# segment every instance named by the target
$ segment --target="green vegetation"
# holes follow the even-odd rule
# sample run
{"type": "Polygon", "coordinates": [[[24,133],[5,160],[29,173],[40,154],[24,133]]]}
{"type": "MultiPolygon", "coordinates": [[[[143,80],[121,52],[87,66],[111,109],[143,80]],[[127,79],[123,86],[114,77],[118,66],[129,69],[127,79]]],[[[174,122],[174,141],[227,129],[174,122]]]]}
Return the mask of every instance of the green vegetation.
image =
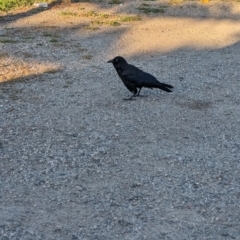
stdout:
{"type": "MultiPolygon", "coordinates": [[[[0,0],[0,11],[7,12],[13,9],[21,7],[30,6],[34,4],[32,3],[39,2],[46,2],[51,3],[57,1],[55,0],[43,0],[39,1],[33,0],[0,0]]],[[[36,9],[36,11],[42,11],[42,9],[36,9]]]]}
{"type": "Polygon", "coordinates": [[[86,13],[82,16],[89,17],[95,17],[100,15],[94,11],[90,11],[86,13]]]}
{"type": "Polygon", "coordinates": [[[109,18],[111,16],[108,14],[100,14],[99,16],[102,18],[109,18]]]}
{"type": "Polygon", "coordinates": [[[55,43],[59,41],[56,39],[60,37],[52,33],[46,32],[45,33],[44,31],[43,36],[51,39],[49,40],[51,43],[55,43]]]}
{"type": "Polygon", "coordinates": [[[123,2],[120,0],[112,0],[107,3],[111,4],[121,4],[123,2]]]}
{"type": "Polygon", "coordinates": [[[17,42],[11,39],[0,39],[0,43],[15,43],[17,42]]]}
{"type": "Polygon", "coordinates": [[[92,55],[88,54],[84,55],[81,57],[86,60],[90,60],[94,57],[92,55]]]}
{"type": "Polygon", "coordinates": [[[116,15],[112,15],[101,13],[99,13],[99,14],[93,11],[92,11],[83,15],[83,16],[92,18],[91,17],[93,16],[96,17],[94,21],[93,19],[90,24],[90,25],[85,27],[86,30],[98,30],[101,25],[119,26],[122,24],[119,22],[128,22],[137,21],[141,20],[141,17],[138,15],[126,15],[122,16],[116,15]]]}
{"type": "Polygon", "coordinates": [[[17,8],[18,7],[32,5],[34,2],[34,0],[0,0],[0,11],[4,11],[6,12],[14,8],[17,8]]]}
{"type": "Polygon", "coordinates": [[[62,11],[60,14],[64,16],[77,16],[78,14],[79,13],[68,11],[62,11]]]}
{"type": "Polygon", "coordinates": [[[165,9],[164,8],[166,7],[157,7],[151,6],[147,4],[141,4],[138,9],[139,10],[144,13],[146,14],[155,13],[165,13],[165,9]]]}
{"type": "Polygon", "coordinates": [[[126,22],[137,21],[141,20],[141,17],[138,15],[134,15],[136,16],[121,16],[120,19],[121,22],[126,22]]]}
{"type": "Polygon", "coordinates": [[[85,28],[86,30],[90,30],[94,31],[99,29],[99,27],[95,26],[93,26],[89,25],[91,26],[86,26],[85,28]]]}
{"type": "Polygon", "coordinates": [[[119,26],[122,25],[118,22],[116,21],[111,21],[110,20],[109,25],[114,26],[119,26]]]}
{"type": "Polygon", "coordinates": [[[26,40],[34,39],[33,38],[35,37],[28,35],[26,35],[22,37],[26,40]]]}
{"type": "MultiPolygon", "coordinates": [[[[57,1],[55,0],[43,0],[39,1],[33,0],[0,0],[0,11],[7,12],[15,8],[23,7],[28,6],[34,5],[32,4],[38,2],[43,2],[52,3],[57,1]]],[[[35,10],[37,11],[41,11],[44,9],[39,9],[41,8],[37,9],[35,10]]]]}
{"type": "Polygon", "coordinates": [[[53,36],[50,40],[51,43],[55,43],[59,41],[55,38],[53,36]]]}
{"type": "Polygon", "coordinates": [[[102,25],[104,22],[97,20],[93,21],[91,21],[91,24],[94,25],[102,25]]]}
{"type": "Polygon", "coordinates": [[[141,17],[138,15],[125,15],[121,16],[117,15],[111,15],[104,13],[98,13],[94,11],[91,11],[83,13],[80,15],[86,17],[90,18],[94,18],[94,20],[92,20],[90,25],[86,27],[85,28],[85,29],[90,30],[98,30],[100,25],[106,24],[108,25],[115,26],[119,26],[122,24],[119,22],[128,22],[137,21],[141,20],[141,17]]]}

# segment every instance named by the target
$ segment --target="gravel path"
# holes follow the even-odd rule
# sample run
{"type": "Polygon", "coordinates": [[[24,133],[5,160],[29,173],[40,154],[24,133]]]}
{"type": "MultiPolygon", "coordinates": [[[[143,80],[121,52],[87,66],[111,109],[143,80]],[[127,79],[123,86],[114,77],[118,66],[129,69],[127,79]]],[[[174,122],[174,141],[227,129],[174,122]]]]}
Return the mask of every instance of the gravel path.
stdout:
{"type": "MultiPolygon", "coordinates": [[[[240,239],[240,78],[239,58],[240,54],[239,24],[234,20],[228,21],[228,27],[236,34],[221,39],[217,33],[217,27],[210,30],[203,40],[209,40],[207,47],[203,44],[197,48],[193,41],[169,51],[162,49],[148,52],[144,49],[139,49],[139,44],[129,53],[127,44],[128,36],[132,31],[126,32],[131,27],[136,30],[134,38],[140,32],[143,22],[131,24],[127,23],[115,29],[105,25],[99,30],[91,32],[79,27],[59,29],[33,26],[24,29],[18,21],[5,21],[1,31],[5,38],[11,36],[17,43],[0,43],[2,53],[1,64],[13,61],[17,72],[24,65],[28,72],[27,77],[18,77],[17,81],[0,83],[0,240],[85,239],[100,239],[104,240],[117,239],[145,240],[172,239],[240,239]],[[112,66],[105,63],[117,54],[126,55],[128,61],[157,76],[159,80],[175,86],[173,93],[169,94],[156,90],[141,90],[145,96],[134,101],[125,101],[121,99],[131,95],[122,84],[112,66]],[[51,44],[47,35],[49,31],[57,36],[58,42],[51,44]],[[125,36],[126,42],[120,43],[117,41],[125,36]],[[31,36],[24,40],[24,36],[31,36]],[[137,49],[138,53],[132,54],[137,49]]],[[[182,22],[165,17],[156,24],[170,23],[166,28],[175,29],[191,36],[192,41],[198,36],[196,32],[191,34],[185,29],[194,29],[195,23],[184,26],[182,22]]],[[[169,33],[165,38],[174,46],[173,34],[169,33]]],[[[149,24],[149,34],[155,25],[149,24]]],[[[158,43],[158,39],[154,39],[150,44],[158,43]]],[[[147,24],[148,16],[143,23],[147,24]]]]}

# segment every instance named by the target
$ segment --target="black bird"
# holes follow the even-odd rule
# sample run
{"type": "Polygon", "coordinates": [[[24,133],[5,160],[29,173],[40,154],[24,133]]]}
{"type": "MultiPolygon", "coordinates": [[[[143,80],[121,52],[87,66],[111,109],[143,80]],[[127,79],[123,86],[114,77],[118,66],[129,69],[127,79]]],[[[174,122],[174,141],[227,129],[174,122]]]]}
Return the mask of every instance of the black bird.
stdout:
{"type": "Polygon", "coordinates": [[[164,91],[168,92],[172,92],[173,86],[163,83],[159,82],[155,77],[150,74],[143,71],[133,65],[127,63],[127,62],[123,57],[119,56],[118,56],[108,61],[108,63],[112,63],[122,81],[129,91],[133,93],[133,95],[128,99],[123,99],[126,100],[132,100],[133,97],[138,96],[139,96],[140,92],[143,87],[150,88],[158,88],[164,91]]]}

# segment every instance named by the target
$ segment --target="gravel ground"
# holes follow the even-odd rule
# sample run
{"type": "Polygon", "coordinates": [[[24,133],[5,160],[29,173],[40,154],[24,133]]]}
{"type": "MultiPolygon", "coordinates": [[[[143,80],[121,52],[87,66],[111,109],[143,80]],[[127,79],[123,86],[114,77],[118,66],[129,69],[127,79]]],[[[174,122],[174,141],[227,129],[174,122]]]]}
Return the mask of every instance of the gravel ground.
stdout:
{"type": "MultiPolygon", "coordinates": [[[[12,16],[5,18],[2,30],[2,36],[11,37],[19,42],[12,44],[0,43],[2,53],[1,64],[12,59],[17,63],[21,60],[26,65],[37,71],[38,75],[28,69],[28,77],[17,76],[14,80],[0,84],[0,240],[81,239],[130,239],[135,240],[182,239],[240,239],[240,83],[239,55],[240,51],[239,24],[234,20],[228,20],[228,28],[235,29],[235,38],[225,45],[217,46],[219,42],[227,43],[216,35],[220,42],[214,41],[213,36],[216,29],[210,29],[205,37],[213,46],[197,48],[193,42],[166,52],[162,49],[149,52],[143,49],[136,54],[131,54],[117,41],[131,26],[136,30],[142,23],[126,24],[117,28],[104,27],[97,31],[90,32],[79,27],[61,29],[32,27],[19,27],[19,22],[12,16]],[[122,84],[112,66],[105,62],[123,51],[130,62],[155,75],[160,81],[175,85],[174,92],[170,94],[156,90],[141,90],[145,96],[134,101],[125,101],[121,99],[131,95],[122,84]],[[50,44],[48,36],[42,36],[46,30],[54,34],[58,33],[58,43],[50,44]],[[59,70],[41,72],[39,65],[54,66],[59,70]],[[26,40],[22,40],[26,34],[31,36],[26,40]]],[[[180,29],[176,18],[168,20],[166,15],[161,21],[172,21],[172,26],[184,33],[185,26],[180,29]]],[[[170,45],[173,37],[168,34],[169,41],[170,45]]],[[[196,38],[196,34],[192,34],[192,40],[196,38]]],[[[146,17],[144,24],[151,17],[146,17]]]]}

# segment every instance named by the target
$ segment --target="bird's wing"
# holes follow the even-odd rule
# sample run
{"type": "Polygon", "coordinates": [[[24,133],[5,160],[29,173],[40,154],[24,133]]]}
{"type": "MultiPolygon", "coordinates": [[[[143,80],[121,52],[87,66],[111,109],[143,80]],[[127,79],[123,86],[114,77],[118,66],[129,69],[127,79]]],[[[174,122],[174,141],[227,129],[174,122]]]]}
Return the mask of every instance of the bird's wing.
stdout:
{"type": "Polygon", "coordinates": [[[134,84],[158,84],[159,82],[155,77],[150,74],[145,72],[138,68],[134,66],[129,64],[124,70],[123,69],[122,75],[128,79],[128,81],[132,82],[134,84]]]}
{"type": "Polygon", "coordinates": [[[137,83],[137,85],[142,82],[144,78],[141,76],[144,75],[144,72],[138,68],[132,65],[128,64],[123,70],[121,73],[121,74],[125,80],[126,79],[129,83],[136,85],[137,83]]]}
{"type": "Polygon", "coordinates": [[[159,82],[154,76],[146,72],[145,72],[138,68],[132,65],[128,64],[123,70],[121,73],[122,77],[123,77],[124,81],[126,81],[130,84],[135,85],[135,87],[142,88],[140,87],[155,88],[159,88],[165,91],[170,92],[173,87],[171,85],[159,82]]]}

